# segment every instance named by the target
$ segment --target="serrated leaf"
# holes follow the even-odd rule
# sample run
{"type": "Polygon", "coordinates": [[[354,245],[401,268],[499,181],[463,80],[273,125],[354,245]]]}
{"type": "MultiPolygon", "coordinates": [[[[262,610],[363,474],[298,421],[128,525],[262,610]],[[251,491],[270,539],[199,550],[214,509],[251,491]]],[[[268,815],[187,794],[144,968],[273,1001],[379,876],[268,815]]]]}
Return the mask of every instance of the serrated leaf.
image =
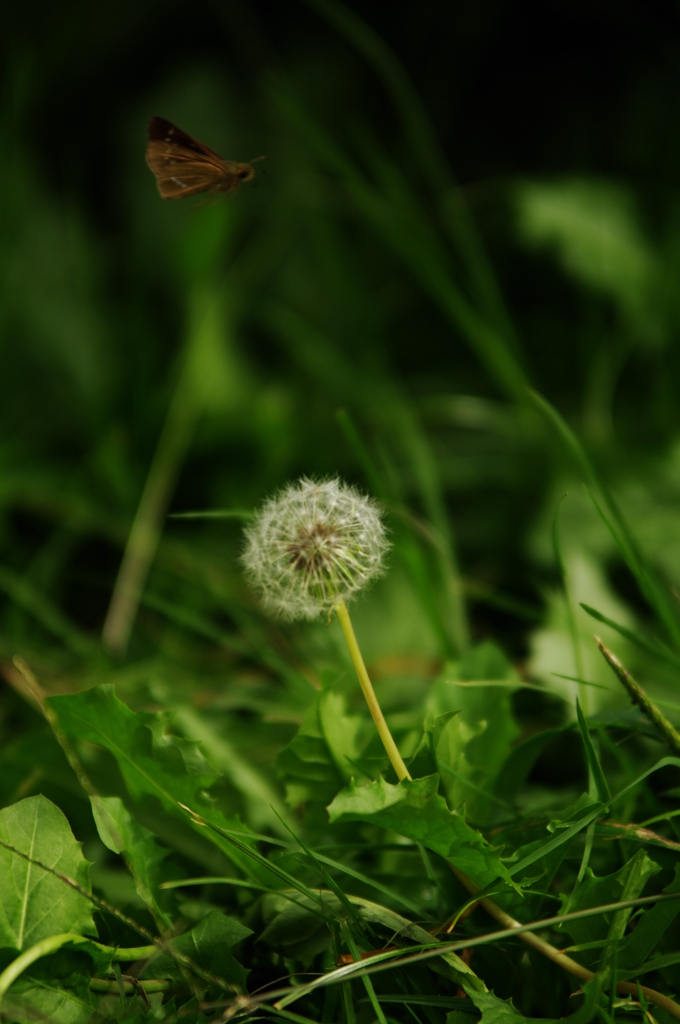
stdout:
{"type": "Polygon", "coordinates": [[[522,1013],[516,1009],[510,1000],[503,1000],[489,992],[475,994],[472,1000],[474,1004],[481,1012],[481,1024],[525,1024],[526,1019],[522,1013]]]}
{"type": "Polygon", "coordinates": [[[169,877],[163,869],[165,860],[169,852],[158,845],[153,834],[133,820],[120,798],[94,796],[91,800],[94,820],[101,840],[111,851],[123,855],[133,877],[137,893],[154,915],[168,928],[173,924],[170,893],[159,889],[160,884],[169,877]]]}
{"type": "Polygon", "coordinates": [[[391,785],[381,778],[363,787],[357,786],[354,782],[338,794],[328,808],[331,822],[363,821],[393,830],[423,845],[446,858],[484,887],[499,878],[514,886],[506,866],[499,859],[495,850],[480,833],[468,826],[460,815],[449,810],[443,797],[438,794],[439,776],[434,775],[422,779],[404,780],[397,785],[391,785]]]}
{"type": "MultiPolygon", "coordinates": [[[[115,696],[112,685],[103,685],[75,694],[49,698],[48,702],[58,718],[61,727],[70,739],[83,740],[97,744],[110,751],[116,759],[131,796],[141,804],[149,797],[157,798],[165,810],[185,821],[190,821],[180,804],[199,812],[202,818],[220,827],[230,827],[246,832],[245,827],[238,817],[227,819],[213,806],[205,790],[218,778],[195,742],[168,734],[168,715],[132,711],[115,696]]],[[[192,822],[193,827],[216,845],[247,874],[258,879],[265,877],[251,859],[218,834],[192,822]]]]}
{"type": "Polygon", "coordinates": [[[532,1024],[589,1024],[598,1011],[599,998],[602,990],[603,980],[601,976],[597,975],[584,986],[585,999],[581,1007],[572,1014],[562,1019],[558,1022],[533,1018],[528,1019],[508,1000],[502,1000],[490,992],[482,992],[470,991],[469,995],[472,1001],[481,1012],[481,1024],[522,1024],[531,1020],[532,1024]]]}
{"type": "MultiPolygon", "coordinates": [[[[245,990],[248,972],[227,950],[252,934],[250,929],[216,910],[211,912],[193,928],[170,942],[171,948],[189,958],[204,970],[230,984],[245,990]]],[[[179,979],[182,975],[179,966],[169,953],[161,953],[145,966],[140,976],[147,979],[158,978],[179,979]]]]}
{"type": "MultiPolygon", "coordinates": [[[[661,870],[658,864],[651,860],[643,850],[639,850],[619,871],[603,877],[596,877],[591,869],[587,868],[581,883],[573,895],[563,897],[564,906],[568,905],[571,912],[599,905],[606,905],[624,899],[633,899],[640,895],[648,880],[661,870]]],[[[629,908],[590,918],[566,922],[563,928],[572,938],[575,945],[607,939],[620,939],[633,909],[629,908]]],[[[599,961],[602,951],[576,953],[577,959],[589,967],[599,961]]]]}
{"type": "MultiPolygon", "coordinates": [[[[97,936],[92,916],[92,904],[83,896],[55,875],[0,845],[0,948],[7,947],[20,951],[29,948],[41,939],[67,932],[97,936]]],[[[0,811],[0,839],[52,869],[74,879],[83,890],[90,893],[89,867],[63,813],[43,795],[28,798],[0,811]]]]}

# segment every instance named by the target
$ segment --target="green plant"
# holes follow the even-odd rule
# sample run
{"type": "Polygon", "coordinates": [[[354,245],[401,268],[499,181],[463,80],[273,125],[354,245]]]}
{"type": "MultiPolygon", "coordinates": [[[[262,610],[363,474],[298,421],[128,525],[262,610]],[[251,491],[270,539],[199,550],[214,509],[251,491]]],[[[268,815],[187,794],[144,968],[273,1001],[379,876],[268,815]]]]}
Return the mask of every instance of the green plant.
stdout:
{"type": "MultiPolygon", "coordinates": [[[[24,8],[8,10],[0,176],[0,331],[4,384],[0,415],[0,958],[0,1020],[60,1023],[284,1020],[320,1024],[504,1024],[676,1019],[680,974],[677,680],[679,657],[677,274],[680,234],[668,124],[677,88],[662,59],[646,60],[647,7],[621,17],[590,4],[582,38],[601,20],[605,38],[630,38],[624,89],[596,46],[597,82],[611,79],[622,116],[603,119],[596,95],[579,105],[574,83],[589,81],[579,61],[548,60],[554,36],[527,56],[502,9],[437,4],[384,27],[416,75],[417,85],[377,30],[335,0],[287,8],[272,48],[258,6],[237,0],[194,19],[215,49],[200,49],[189,21],[146,19],[123,4],[100,26],[67,0],[40,33],[15,30],[24,8]],[[143,159],[144,125],[159,110],[235,158],[266,151],[269,174],[230,202],[193,208],[161,203],[143,159]],[[569,114],[539,118],[515,76],[546,85],[554,62],[569,114]],[[314,512],[271,532],[280,500],[299,513],[311,499],[314,512]],[[242,522],[250,539],[250,568],[265,608],[242,574],[242,522]],[[496,133],[486,95],[508,103],[496,133]],[[115,100],[90,107],[108,80],[115,100]],[[134,53],[144,54],[144,77],[136,80],[134,53]],[[445,71],[437,60],[436,40],[446,41],[445,71]]],[[[664,21],[658,52],[673,38],[664,21]]]]}

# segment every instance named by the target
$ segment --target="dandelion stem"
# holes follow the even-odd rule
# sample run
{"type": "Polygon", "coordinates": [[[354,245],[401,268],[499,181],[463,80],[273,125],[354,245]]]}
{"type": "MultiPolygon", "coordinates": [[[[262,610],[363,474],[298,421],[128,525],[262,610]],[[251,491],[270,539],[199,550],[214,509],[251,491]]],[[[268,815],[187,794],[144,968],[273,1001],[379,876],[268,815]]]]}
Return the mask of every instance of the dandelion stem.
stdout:
{"type": "Polygon", "coordinates": [[[359,648],[345,601],[341,599],[335,602],[334,607],[344,635],[360,685],[378,732],[390,761],[400,781],[411,778],[388,727],[376,696],[365,666],[361,652],[359,648]]]}

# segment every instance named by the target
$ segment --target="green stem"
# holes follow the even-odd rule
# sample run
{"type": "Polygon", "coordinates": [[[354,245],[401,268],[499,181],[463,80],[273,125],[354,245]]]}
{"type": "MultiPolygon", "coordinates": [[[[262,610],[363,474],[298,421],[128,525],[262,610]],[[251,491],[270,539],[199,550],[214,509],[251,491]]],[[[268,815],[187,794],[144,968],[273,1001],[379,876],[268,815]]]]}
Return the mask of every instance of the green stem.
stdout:
{"type": "MultiPolygon", "coordinates": [[[[165,991],[170,988],[172,982],[168,980],[148,980],[132,982],[127,980],[125,974],[122,977],[122,984],[126,994],[130,994],[139,991],[140,987],[146,993],[165,991]]],[[[116,980],[110,980],[95,978],[90,978],[89,987],[91,991],[116,994],[120,991],[119,985],[116,980]]]]}
{"type": "Polygon", "coordinates": [[[111,956],[113,960],[127,962],[148,958],[158,952],[157,946],[152,945],[130,948],[107,947],[95,942],[87,937],[72,933],[62,933],[45,938],[23,952],[10,963],[0,975],[0,1005],[4,995],[15,980],[32,964],[39,959],[56,951],[67,944],[77,945],[97,945],[103,953],[111,956]]]}
{"type": "Polygon", "coordinates": [[[390,761],[400,781],[411,778],[392,736],[384,717],[369,677],[358,645],[345,601],[341,599],[335,603],[334,608],[341,626],[360,685],[373,720],[390,761]]]}
{"type": "Polygon", "coordinates": [[[9,964],[0,975],[0,1002],[12,983],[35,961],[57,950],[70,941],[83,940],[80,936],[68,933],[51,936],[42,940],[21,954],[9,964]]]}

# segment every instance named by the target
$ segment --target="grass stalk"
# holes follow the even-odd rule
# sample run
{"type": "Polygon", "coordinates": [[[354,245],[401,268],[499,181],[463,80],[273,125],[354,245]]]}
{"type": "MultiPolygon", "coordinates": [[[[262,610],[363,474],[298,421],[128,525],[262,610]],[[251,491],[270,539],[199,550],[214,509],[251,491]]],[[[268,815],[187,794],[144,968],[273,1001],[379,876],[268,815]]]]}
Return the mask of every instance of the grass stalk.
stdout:
{"type": "Polygon", "coordinates": [[[102,631],[102,640],[105,647],[115,655],[122,656],[126,652],[143,589],[161,537],[165,516],[193,434],[196,412],[193,396],[193,382],[186,366],[176,387],[129,535],[102,631]]]}
{"type": "Polygon", "coordinates": [[[642,711],[649,719],[657,730],[662,738],[675,753],[680,753],[680,734],[647,695],[618,659],[602,642],[599,637],[595,636],[595,640],[602,654],[626,690],[631,699],[632,703],[638,705],[642,711]]]}

